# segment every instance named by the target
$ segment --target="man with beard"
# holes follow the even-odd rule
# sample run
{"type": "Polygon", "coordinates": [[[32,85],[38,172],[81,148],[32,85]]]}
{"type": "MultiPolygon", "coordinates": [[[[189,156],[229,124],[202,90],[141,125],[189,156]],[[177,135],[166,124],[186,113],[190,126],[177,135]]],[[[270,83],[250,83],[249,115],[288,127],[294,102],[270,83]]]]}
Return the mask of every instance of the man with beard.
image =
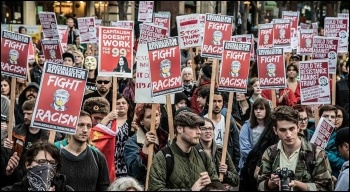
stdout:
{"type": "MultiPolygon", "coordinates": [[[[30,127],[31,122],[32,118],[32,114],[35,107],[35,103],[36,101],[37,100],[33,99],[32,100],[28,100],[23,103],[22,108],[24,114],[24,118],[23,123],[18,125],[13,128],[13,135],[12,133],[13,139],[8,138],[4,141],[4,145],[6,148],[13,149],[13,151],[17,153],[19,157],[27,150],[28,150],[33,143],[39,140],[48,140],[49,136],[49,131],[42,129],[30,127]]],[[[56,133],[55,138],[57,140],[61,139],[62,135],[60,133],[56,133]]]]}
{"type": "Polygon", "coordinates": [[[32,82],[28,84],[28,86],[19,94],[17,105],[16,105],[14,110],[15,120],[15,125],[18,125],[23,123],[24,119],[24,114],[22,108],[23,103],[28,100],[36,99],[38,93],[39,87],[38,83],[32,82]]]}
{"type": "Polygon", "coordinates": [[[104,155],[98,151],[89,147],[88,148],[88,143],[92,126],[92,120],[90,115],[86,111],[81,111],[80,114],[75,135],[67,135],[68,141],[68,145],[60,148],[60,152],[62,164],[62,168],[60,173],[66,175],[67,180],[67,184],[77,191],[106,191],[110,183],[108,174],[108,170],[106,160],[104,155]]]}
{"type": "Polygon", "coordinates": [[[199,142],[201,132],[200,127],[205,124],[204,120],[198,115],[191,112],[183,111],[175,116],[174,120],[174,124],[176,137],[170,145],[170,150],[172,154],[170,156],[174,161],[173,165],[174,167],[172,172],[167,172],[166,158],[170,158],[168,153],[165,157],[162,150],[155,155],[150,172],[149,187],[149,191],[173,190],[199,191],[208,184],[214,181],[218,181],[218,179],[213,162],[212,162],[210,157],[205,153],[204,160],[200,154],[200,153],[195,147],[199,142]]]}
{"type": "Polygon", "coordinates": [[[41,82],[42,71],[46,60],[43,52],[42,51],[38,53],[38,65],[37,65],[30,70],[31,81],[34,82],[36,82],[39,86],[41,82]]]}
{"type": "Polygon", "coordinates": [[[110,105],[110,111],[112,108],[112,88],[111,90],[112,84],[112,77],[100,76],[99,75],[96,79],[96,84],[97,90],[91,93],[84,95],[83,102],[88,99],[92,97],[103,97],[107,99],[110,105]]]}
{"type": "MultiPolygon", "coordinates": [[[[220,92],[215,90],[214,93],[213,101],[212,114],[212,118],[211,120],[213,121],[215,128],[214,132],[215,131],[214,135],[215,135],[214,141],[216,142],[218,146],[223,146],[223,142],[225,133],[226,122],[226,118],[225,116],[221,114],[224,104],[224,98],[226,99],[227,97],[224,92],[220,92]]],[[[230,155],[231,156],[236,169],[237,170],[239,171],[240,149],[239,146],[239,135],[238,128],[237,128],[235,120],[231,116],[230,124],[229,141],[228,139],[227,151],[230,155]]],[[[209,97],[210,99],[209,93],[206,98],[206,107],[204,108],[208,109],[209,107],[209,97]]],[[[203,116],[208,118],[208,114],[207,114],[203,116]]]]}

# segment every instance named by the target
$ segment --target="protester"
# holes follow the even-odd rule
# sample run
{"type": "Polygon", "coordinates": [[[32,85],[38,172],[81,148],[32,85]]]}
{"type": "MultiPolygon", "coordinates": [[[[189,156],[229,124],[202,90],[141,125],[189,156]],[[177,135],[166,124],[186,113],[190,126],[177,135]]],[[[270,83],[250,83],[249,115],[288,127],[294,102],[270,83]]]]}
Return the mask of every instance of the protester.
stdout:
{"type": "Polygon", "coordinates": [[[2,145],[3,147],[5,138],[7,138],[8,130],[9,113],[10,109],[10,101],[6,96],[2,95],[1,96],[1,147],[2,145]]]}
{"type": "Polygon", "coordinates": [[[39,86],[41,82],[41,78],[44,65],[46,62],[46,61],[43,51],[40,51],[38,54],[38,65],[37,65],[30,70],[30,73],[31,81],[37,83],[39,86]]]}
{"type": "Polygon", "coordinates": [[[335,191],[349,191],[349,127],[348,127],[340,129],[335,139],[335,143],[341,156],[345,159],[346,159],[346,163],[345,161],[340,171],[335,189],[335,191]]]}
{"type": "Polygon", "coordinates": [[[298,112],[292,108],[287,106],[280,106],[275,109],[271,116],[273,123],[273,129],[280,139],[280,141],[276,144],[271,146],[265,151],[261,160],[261,166],[258,179],[259,186],[259,190],[277,190],[282,187],[281,180],[282,180],[276,171],[287,168],[288,175],[285,176],[291,178],[288,170],[293,171],[294,176],[290,181],[287,187],[289,187],[293,190],[309,191],[324,190],[333,190],[333,184],[331,174],[331,169],[328,160],[325,156],[325,152],[322,148],[318,147],[311,143],[298,137],[299,128],[298,125],[298,112]],[[315,153],[309,156],[313,159],[311,160],[307,159],[307,153],[315,153]],[[310,170],[310,163],[314,163],[313,170],[310,170]]]}
{"type": "Polygon", "coordinates": [[[195,113],[183,111],[177,114],[174,119],[174,125],[176,138],[172,142],[169,148],[171,154],[165,155],[162,150],[156,154],[153,160],[150,172],[149,183],[149,191],[172,190],[199,191],[211,182],[218,181],[218,177],[215,170],[215,167],[208,154],[203,151],[199,152],[195,147],[199,142],[200,135],[201,133],[200,126],[206,125],[203,119],[195,113]],[[173,163],[169,164],[173,168],[172,172],[168,170],[167,162],[169,158],[173,158],[173,163]],[[170,155],[169,157],[165,158],[170,155]]]}
{"type": "Polygon", "coordinates": [[[154,153],[156,153],[166,146],[168,138],[168,133],[160,127],[160,117],[161,117],[159,104],[156,104],[156,115],[154,120],[155,122],[155,131],[151,131],[151,124],[152,116],[151,118],[152,110],[152,104],[137,104],[135,109],[136,121],[139,127],[136,133],[126,141],[124,148],[124,158],[127,168],[128,175],[135,178],[142,184],[144,184],[146,180],[149,147],[152,142],[154,145],[154,153]]]}
{"type": "Polygon", "coordinates": [[[22,107],[25,101],[29,100],[36,99],[39,90],[39,86],[37,83],[33,82],[30,82],[27,87],[23,90],[18,99],[18,101],[15,107],[14,113],[15,117],[15,125],[17,125],[23,123],[24,119],[24,115],[23,112],[22,107]]]}
{"type": "MultiPolygon", "coordinates": [[[[349,111],[349,75],[346,76],[346,77],[336,82],[336,105],[341,106],[347,111],[349,111]]],[[[349,60],[347,60],[346,64],[346,68],[348,72],[349,70],[349,60]]]]}
{"type": "Polygon", "coordinates": [[[185,67],[182,71],[181,73],[183,85],[184,90],[183,93],[191,100],[192,95],[194,90],[193,76],[193,72],[192,68],[188,67],[185,67]]]}
{"type": "Polygon", "coordinates": [[[8,98],[10,98],[11,88],[11,82],[10,78],[3,76],[1,76],[1,95],[3,95],[7,97],[8,98]]]}
{"type": "Polygon", "coordinates": [[[122,177],[120,178],[119,178],[112,183],[111,184],[108,188],[107,191],[143,191],[143,187],[141,186],[137,180],[131,177],[122,177]]]}
{"type": "MultiPolygon", "coordinates": [[[[211,79],[212,70],[212,66],[208,64],[205,64],[201,69],[198,76],[197,83],[197,88],[195,88],[193,94],[191,98],[191,107],[194,111],[195,113],[200,114],[201,110],[201,105],[200,107],[197,101],[197,90],[201,87],[206,85],[210,85],[211,79]]],[[[202,107],[204,107],[203,105],[202,107]]]]}
{"type": "MultiPolygon", "coordinates": [[[[56,149],[54,145],[49,143],[46,141],[38,141],[31,146],[23,158],[24,165],[26,170],[26,174],[23,177],[20,182],[15,183],[11,186],[8,186],[1,189],[1,191],[74,191],[73,188],[66,184],[65,176],[60,174],[59,173],[62,164],[61,164],[59,151],[56,149]]],[[[17,157],[17,165],[19,160],[17,157]]],[[[6,167],[6,171],[8,170],[6,167]]]]}
{"type": "Polygon", "coordinates": [[[309,118],[309,114],[311,114],[311,110],[309,106],[297,104],[293,106],[293,109],[297,110],[299,115],[298,124],[298,125],[300,129],[299,135],[300,135],[308,141],[312,140],[311,139],[311,137],[307,129],[308,127],[309,118]]]}
{"type": "MultiPolygon", "coordinates": [[[[112,87],[112,77],[104,76],[97,76],[96,80],[96,84],[97,90],[91,93],[84,95],[83,102],[88,99],[94,97],[103,97],[107,99],[110,105],[111,106],[112,106],[112,92],[113,94],[112,87]]],[[[110,109],[111,110],[113,108],[110,108],[110,109]]]]}

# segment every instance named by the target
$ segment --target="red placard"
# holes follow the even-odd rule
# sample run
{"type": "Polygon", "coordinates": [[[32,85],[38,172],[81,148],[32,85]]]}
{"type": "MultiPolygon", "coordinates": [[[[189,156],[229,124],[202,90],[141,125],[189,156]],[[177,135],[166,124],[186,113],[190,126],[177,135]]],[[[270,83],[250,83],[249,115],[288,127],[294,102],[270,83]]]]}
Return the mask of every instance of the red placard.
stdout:
{"type": "Polygon", "coordinates": [[[273,40],[274,38],[273,24],[269,23],[270,24],[260,24],[258,28],[258,48],[272,48],[274,44],[273,40]]]}
{"type": "Polygon", "coordinates": [[[46,61],[49,62],[61,64],[63,64],[62,53],[62,48],[61,48],[59,40],[41,40],[42,48],[46,61]]]}
{"type": "Polygon", "coordinates": [[[99,74],[109,76],[114,76],[121,77],[132,78],[133,62],[133,30],[131,29],[111,27],[100,26],[99,51],[99,61],[98,70],[99,74]]]}
{"type": "Polygon", "coordinates": [[[29,42],[28,51],[28,63],[35,62],[35,53],[34,46],[32,40],[29,42]]]}
{"type": "Polygon", "coordinates": [[[326,17],[324,21],[324,36],[329,37],[339,37],[339,43],[338,52],[343,53],[347,53],[348,51],[348,47],[349,27],[349,18],[339,17],[326,17]]]}
{"type": "Polygon", "coordinates": [[[326,148],[329,140],[333,131],[334,131],[335,125],[328,121],[326,118],[322,117],[321,117],[319,122],[311,139],[310,142],[324,149],[326,148]]]}
{"type": "Polygon", "coordinates": [[[166,38],[167,31],[168,31],[166,28],[154,25],[154,24],[149,23],[146,23],[142,24],[141,28],[144,32],[140,34],[139,40],[139,44],[145,44],[148,42],[157,40],[161,39],[166,38]]]}
{"type": "Polygon", "coordinates": [[[313,46],[312,48],[313,42],[314,33],[313,29],[302,29],[300,30],[299,41],[299,45],[297,50],[298,54],[303,55],[311,55],[313,51],[313,46]]]}
{"type": "Polygon", "coordinates": [[[251,43],[237,42],[229,41],[225,41],[224,44],[224,50],[223,50],[219,82],[219,90],[224,91],[239,92],[246,93],[247,89],[247,82],[249,73],[250,63],[251,51],[250,53],[251,47],[251,43]]]}
{"type": "Polygon", "coordinates": [[[282,19],[290,19],[291,21],[291,28],[294,28],[296,30],[299,24],[299,12],[297,11],[293,12],[295,11],[282,11],[282,19]]]}
{"type": "Polygon", "coordinates": [[[26,79],[27,71],[28,56],[30,43],[32,41],[30,36],[12,32],[4,30],[1,36],[1,74],[4,75],[24,79],[26,79]]]}
{"type": "Polygon", "coordinates": [[[210,14],[206,13],[205,23],[204,38],[202,44],[201,55],[204,57],[219,58],[222,56],[223,46],[223,42],[225,41],[229,41],[231,38],[233,25],[232,27],[233,20],[233,16],[218,15],[214,14],[210,14]]]}
{"type": "Polygon", "coordinates": [[[274,29],[273,27],[274,32],[273,39],[274,47],[290,47],[291,45],[291,23],[289,19],[273,19],[273,20],[274,29]]]}
{"type": "Polygon", "coordinates": [[[328,77],[329,77],[328,68],[328,64],[327,60],[323,59],[324,60],[317,60],[305,61],[299,62],[300,85],[301,97],[301,104],[305,105],[318,104],[331,104],[330,89],[330,83],[328,77]]]}
{"type": "Polygon", "coordinates": [[[148,53],[150,65],[150,74],[152,86],[152,97],[174,93],[183,91],[182,81],[181,74],[181,57],[180,50],[177,37],[170,37],[172,38],[163,39],[150,42],[147,42],[148,53]]]}
{"type": "Polygon", "coordinates": [[[240,42],[247,42],[247,36],[245,35],[236,35],[231,37],[231,41],[240,42]]]}
{"type": "Polygon", "coordinates": [[[154,13],[153,16],[153,22],[155,25],[167,28],[168,30],[167,36],[169,37],[170,35],[170,29],[171,25],[170,27],[171,22],[170,21],[171,17],[171,13],[169,12],[160,12],[158,13],[154,13]]]}
{"type": "Polygon", "coordinates": [[[139,1],[138,17],[138,21],[141,22],[152,22],[153,8],[154,2],[152,1],[139,1]]]}
{"type": "Polygon", "coordinates": [[[96,43],[97,39],[96,34],[97,36],[95,22],[95,17],[84,17],[82,18],[77,18],[77,20],[79,28],[79,33],[80,43],[96,43]]]}
{"type": "Polygon", "coordinates": [[[39,19],[42,26],[43,33],[44,39],[60,39],[59,34],[57,26],[56,14],[53,12],[40,12],[39,15],[39,19]]]}
{"type": "Polygon", "coordinates": [[[45,63],[42,76],[42,82],[39,91],[35,108],[33,114],[33,118],[31,122],[31,127],[33,127],[50,130],[70,134],[74,134],[76,130],[84,94],[88,70],[80,68],[65,66],[53,63],[45,63]]]}
{"type": "Polygon", "coordinates": [[[60,37],[60,45],[61,43],[62,52],[65,52],[67,50],[68,34],[68,26],[66,25],[58,25],[58,29],[60,37]]]}
{"type": "Polygon", "coordinates": [[[285,64],[284,53],[283,48],[271,48],[269,49],[257,49],[257,55],[258,75],[261,89],[283,89],[286,87],[285,74],[285,64]]]}

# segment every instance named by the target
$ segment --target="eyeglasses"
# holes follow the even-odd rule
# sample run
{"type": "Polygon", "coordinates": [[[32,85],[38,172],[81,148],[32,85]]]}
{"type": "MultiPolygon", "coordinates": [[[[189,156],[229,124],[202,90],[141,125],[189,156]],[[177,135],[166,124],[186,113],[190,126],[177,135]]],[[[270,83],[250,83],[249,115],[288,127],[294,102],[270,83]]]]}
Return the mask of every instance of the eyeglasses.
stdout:
{"type": "Polygon", "coordinates": [[[101,83],[107,84],[111,82],[107,80],[99,80],[95,82],[99,83],[97,84],[103,84],[101,83]]]}
{"type": "Polygon", "coordinates": [[[299,122],[307,122],[309,118],[299,118],[299,122]]]}
{"type": "Polygon", "coordinates": [[[50,160],[44,159],[40,159],[38,160],[34,160],[32,161],[40,165],[50,164],[51,165],[56,166],[58,163],[54,160],[48,161],[50,160]]]}
{"type": "Polygon", "coordinates": [[[188,75],[188,76],[192,74],[190,73],[184,73],[184,75],[188,75]]]}
{"type": "Polygon", "coordinates": [[[214,129],[212,127],[208,127],[202,126],[201,125],[200,130],[204,132],[208,131],[212,131],[214,129]]]}

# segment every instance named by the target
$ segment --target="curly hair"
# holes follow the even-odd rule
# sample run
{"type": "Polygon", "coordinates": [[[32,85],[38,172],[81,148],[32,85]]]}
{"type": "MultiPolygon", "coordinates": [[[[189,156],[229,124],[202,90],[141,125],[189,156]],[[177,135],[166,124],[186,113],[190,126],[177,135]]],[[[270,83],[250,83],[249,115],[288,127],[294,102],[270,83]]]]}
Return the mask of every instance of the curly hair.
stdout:
{"type": "Polygon", "coordinates": [[[298,124],[298,119],[299,115],[298,111],[293,109],[292,107],[286,106],[280,106],[276,107],[274,112],[272,113],[271,118],[272,122],[274,127],[277,127],[277,122],[280,121],[289,121],[295,123],[297,126],[298,124]]]}
{"type": "MultiPolygon", "coordinates": [[[[140,103],[136,105],[135,109],[136,121],[134,121],[138,124],[137,125],[141,127],[141,122],[144,118],[146,109],[152,109],[152,103],[140,103]]],[[[156,109],[160,112],[158,113],[162,112],[160,110],[160,104],[154,104],[156,105],[156,109]]]]}

